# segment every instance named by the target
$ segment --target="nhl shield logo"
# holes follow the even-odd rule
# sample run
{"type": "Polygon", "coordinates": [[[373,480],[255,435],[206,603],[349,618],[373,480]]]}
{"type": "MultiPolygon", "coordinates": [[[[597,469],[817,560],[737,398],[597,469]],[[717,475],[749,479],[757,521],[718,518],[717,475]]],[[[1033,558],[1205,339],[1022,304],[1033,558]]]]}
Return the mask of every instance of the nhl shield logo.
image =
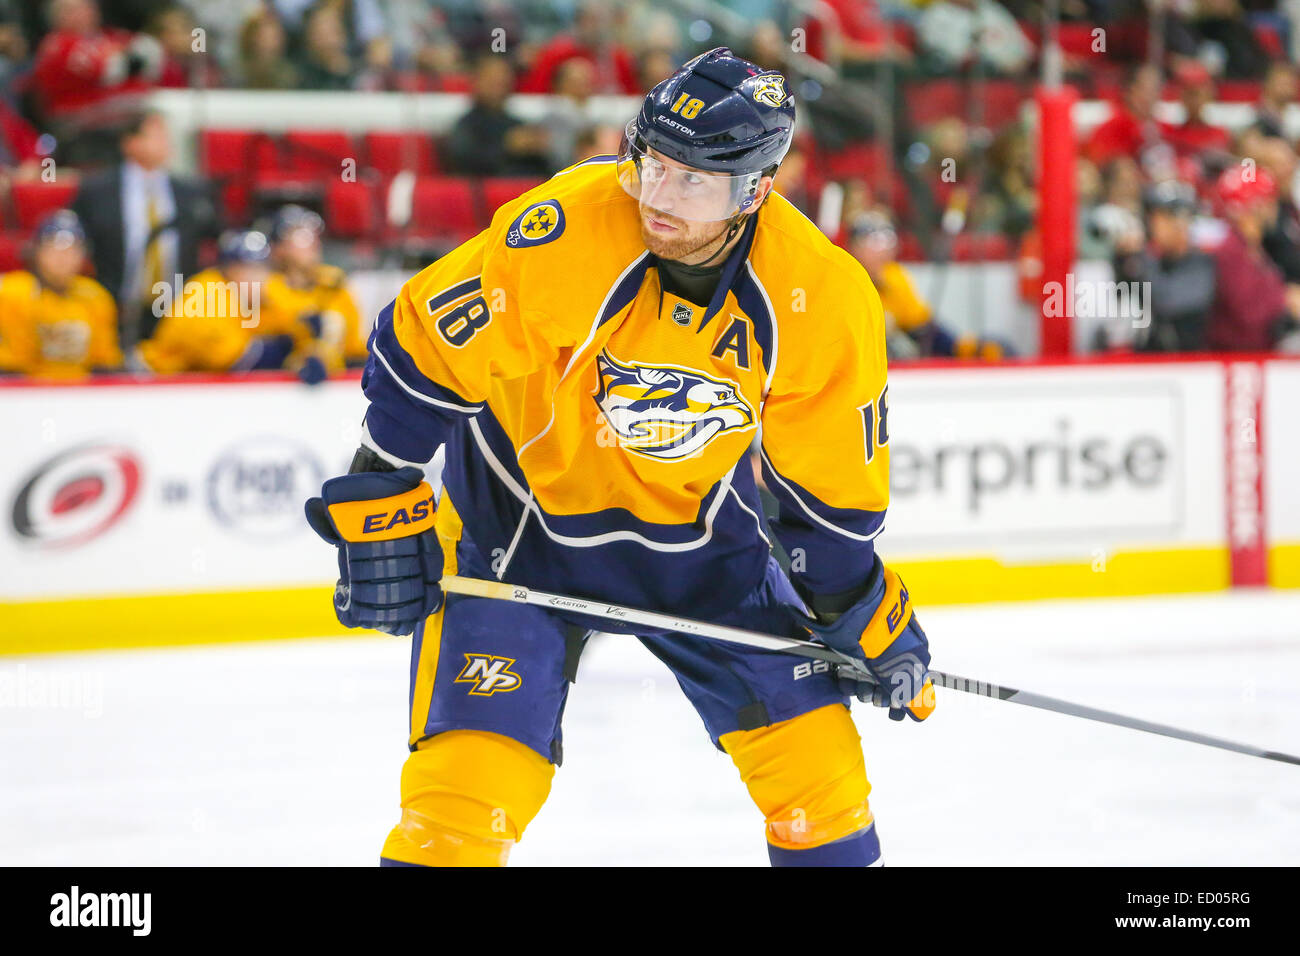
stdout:
{"type": "Polygon", "coordinates": [[[683,303],[678,303],[674,308],[672,314],[673,321],[679,326],[688,328],[691,323],[693,315],[691,308],[683,303]]]}

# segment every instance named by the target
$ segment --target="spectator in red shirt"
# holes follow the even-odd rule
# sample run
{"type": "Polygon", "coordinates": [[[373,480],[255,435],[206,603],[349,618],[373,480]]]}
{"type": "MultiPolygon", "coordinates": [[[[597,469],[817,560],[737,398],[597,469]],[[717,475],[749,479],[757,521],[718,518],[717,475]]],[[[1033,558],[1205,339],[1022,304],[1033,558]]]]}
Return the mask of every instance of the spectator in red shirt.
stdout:
{"type": "Polygon", "coordinates": [[[42,148],[51,143],[49,137],[40,137],[35,129],[2,98],[0,98],[0,202],[8,201],[12,183],[18,181],[29,181],[39,177],[41,170],[42,148]]]}
{"type": "Polygon", "coordinates": [[[52,0],[50,6],[51,32],[45,36],[37,50],[30,85],[39,96],[47,120],[53,122],[74,119],[82,112],[122,95],[143,93],[156,81],[162,66],[161,48],[152,37],[102,26],[97,0],[52,0]]]}
{"type": "Polygon", "coordinates": [[[1216,290],[1207,338],[1210,348],[1219,351],[1269,351],[1295,329],[1300,307],[1300,286],[1287,286],[1282,273],[1263,249],[1263,238],[1277,215],[1277,187],[1267,171],[1243,164],[1230,167],[1220,176],[1217,192],[1223,215],[1230,226],[1226,238],[1215,252],[1216,290]]]}
{"type": "Polygon", "coordinates": [[[575,19],[573,33],[558,35],[539,51],[530,70],[519,84],[518,92],[537,93],[553,92],[557,70],[568,60],[577,57],[590,61],[596,69],[596,93],[636,95],[642,92],[635,60],[626,48],[610,40],[613,29],[612,18],[607,7],[602,3],[589,0],[579,6],[575,19]]]}
{"type": "Polygon", "coordinates": [[[804,23],[808,54],[827,63],[834,59],[844,65],[861,64],[875,65],[882,59],[893,59],[908,63],[912,58],[911,51],[902,45],[892,42],[892,28],[882,15],[875,0],[824,0],[818,6],[821,16],[809,16],[804,23]],[[828,24],[835,24],[830,32],[826,28],[828,24]]]}
{"type": "Polygon", "coordinates": [[[1204,107],[1214,99],[1215,91],[1214,81],[1208,69],[1197,61],[1186,61],[1176,69],[1174,77],[1186,115],[1181,124],[1159,124],[1162,137],[1173,147],[1179,157],[1197,157],[1206,152],[1227,152],[1230,147],[1230,136],[1223,128],[1209,124],[1203,118],[1204,107]]]}
{"type": "Polygon", "coordinates": [[[1112,159],[1121,156],[1137,159],[1146,148],[1160,141],[1160,129],[1153,116],[1160,92],[1160,76],[1157,68],[1149,64],[1142,64],[1134,69],[1125,87],[1122,100],[1114,106],[1111,117],[1094,129],[1085,147],[1085,155],[1098,167],[1104,166],[1112,159]]]}
{"type": "Polygon", "coordinates": [[[10,170],[36,165],[42,155],[38,147],[39,134],[21,115],[2,99],[0,99],[0,170],[10,170]]]}

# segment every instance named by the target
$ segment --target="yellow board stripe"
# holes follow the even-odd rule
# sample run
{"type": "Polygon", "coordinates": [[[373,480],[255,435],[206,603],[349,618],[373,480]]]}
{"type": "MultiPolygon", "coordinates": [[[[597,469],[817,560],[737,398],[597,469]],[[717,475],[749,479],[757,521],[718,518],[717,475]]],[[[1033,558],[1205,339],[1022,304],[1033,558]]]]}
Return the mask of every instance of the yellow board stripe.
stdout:
{"type": "Polygon", "coordinates": [[[1093,561],[1049,563],[1010,563],[987,557],[959,557],[914,561],[903,559],[889,560],[889,564],[907,583],[908,591],[923,619],[925,606],[934,605],[1063,598],[1110,597],[1223,590],[1230,585],[1229,553],[1225,546],[1160,550],[1124,551],[1107,554],[1098,553],[1093,561]]]}
{"type": "MultiPolygon", "coordinates": [[[[332,583],[310,587],[0,603],[0,655],[29,654],[122,648],[174,646],[303,637],[381,635],[377,632],[344,629],[335,619],[331,605],[332,583]]],[[[890,566],[903,576],[924,620],[924,608],[935,605],[1058,598],[1101,597],[1222,590],[1230,585],[1228,554],[1225,548],[1119,552],[1093,562],[1010,564],[986,557],[890,561],[890,566]]],[[[1300,543],[1270,547],[1270,582],[1276,587],[1300,588],[1300,543]]]]}
{"type": "Polygon", "coordinates": [[[287,589],[141,595],[11,603],[0,603],[0,654],[33,654],[83,650],[172,646],[303,637],[381,635],[377,632],[345,629],[336,619],[332,606],[333,583],[287,589]]]}
{"type": "Polygon", "coordinates": [[[1300,588],[1300,542],[1287,542],[1270,545],[1268,557],[1268,579],[1271,586],[1283,588],[1300,588]]]}

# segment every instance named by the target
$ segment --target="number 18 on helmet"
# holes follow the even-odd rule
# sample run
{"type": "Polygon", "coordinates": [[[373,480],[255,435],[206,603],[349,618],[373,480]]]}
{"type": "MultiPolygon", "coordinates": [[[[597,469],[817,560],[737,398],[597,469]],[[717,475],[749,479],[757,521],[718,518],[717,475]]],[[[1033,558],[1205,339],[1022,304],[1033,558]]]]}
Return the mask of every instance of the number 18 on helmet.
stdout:
{"type": "Polygon", "coordinates": [[[624,189],[641,203],[667,215],[693,221],[725,221],[744,214],[753,206],[762,176],[774,174],[790,146],[795,120],[794,102],[782,74],[765,70],[719,47],[692,60],[649,92],[637,117],[628,123],[617,163],[617,174],[624,189]]]}

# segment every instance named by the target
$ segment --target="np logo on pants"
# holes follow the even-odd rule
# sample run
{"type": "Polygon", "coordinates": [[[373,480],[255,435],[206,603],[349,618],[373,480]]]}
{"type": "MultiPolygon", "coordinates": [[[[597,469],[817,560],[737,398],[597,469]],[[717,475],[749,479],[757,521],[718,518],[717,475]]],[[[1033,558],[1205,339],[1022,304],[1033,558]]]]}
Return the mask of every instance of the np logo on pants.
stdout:
{"type": "Polygon", "coordinates": [[[522,685],[522,677],[510,670],[516,659],[483,654],[465,653],[466,664],[454,682],[474,684],[467,692],[473,696],[490,696],[494,693],[513,691],[522,685]]]}

